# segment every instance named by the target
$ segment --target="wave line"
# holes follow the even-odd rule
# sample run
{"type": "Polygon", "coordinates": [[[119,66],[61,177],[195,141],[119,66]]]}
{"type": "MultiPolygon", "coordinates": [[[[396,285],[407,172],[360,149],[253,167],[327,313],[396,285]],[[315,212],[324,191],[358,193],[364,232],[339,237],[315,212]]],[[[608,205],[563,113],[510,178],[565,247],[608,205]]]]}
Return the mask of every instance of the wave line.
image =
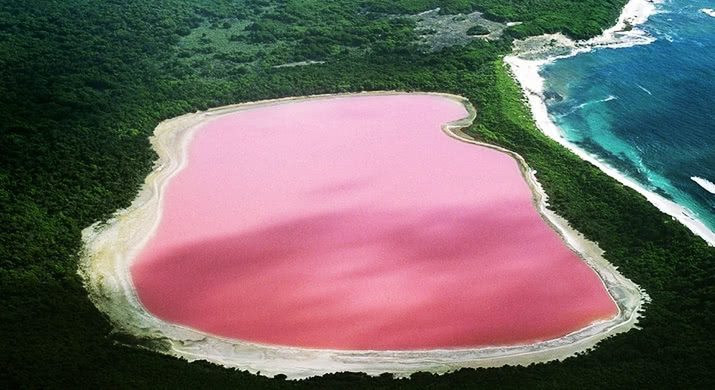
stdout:
{"type": "Polygon", "coordinates": [[[700,177],[694,176],[690,178],[692,180],[704,189],[712,194],[715,194],[715,183],[709,181],[709,180],[700,177]]]}

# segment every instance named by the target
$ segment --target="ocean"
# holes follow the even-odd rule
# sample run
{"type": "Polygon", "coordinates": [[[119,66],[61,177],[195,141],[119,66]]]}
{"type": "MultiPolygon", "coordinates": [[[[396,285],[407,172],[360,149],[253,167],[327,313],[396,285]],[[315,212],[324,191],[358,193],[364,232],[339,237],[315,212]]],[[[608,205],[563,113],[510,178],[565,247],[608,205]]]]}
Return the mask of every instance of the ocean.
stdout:
{"type": "Polygon", "coordinates": [[[623,48],[601,48],[553,61],[541,67],[539,73],[544,79],[544,94],[549,117],[560,129],[567,141],[634,181],[640,186],[686,208],[690,216],[702,222],[711,232],[715,230],[715,107],[715,13],[713,0],[670,0],[657,4],[658,12],[638,27],[656,40],[651,43],[623,48]]]}

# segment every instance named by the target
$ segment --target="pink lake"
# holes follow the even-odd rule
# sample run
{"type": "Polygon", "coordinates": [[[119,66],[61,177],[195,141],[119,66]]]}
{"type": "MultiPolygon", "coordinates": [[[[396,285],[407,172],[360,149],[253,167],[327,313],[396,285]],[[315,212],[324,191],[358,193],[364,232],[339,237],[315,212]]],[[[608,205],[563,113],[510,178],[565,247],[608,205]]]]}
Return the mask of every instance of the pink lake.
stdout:
{"type": "Polygon", "coordinates": [[[532,194],[514,159],[504,153],[452,139],[441,130],[443,124],[468,116],[464,106],[455,100],[435,95],[408,94],[379,96],[356,96],[275,104],[229,114],[202,125],[189,145],[188,165],[166,185],[161,223],[130,269],[139,299],[150,312],[164,320],[223,337],[268,344],[327,349],[368,350],[409,350],[521,344],[558,337],[615,315],[618,309],[595,272],[564,244],[556,232],[543,221],[532,202],[532,194]]]}

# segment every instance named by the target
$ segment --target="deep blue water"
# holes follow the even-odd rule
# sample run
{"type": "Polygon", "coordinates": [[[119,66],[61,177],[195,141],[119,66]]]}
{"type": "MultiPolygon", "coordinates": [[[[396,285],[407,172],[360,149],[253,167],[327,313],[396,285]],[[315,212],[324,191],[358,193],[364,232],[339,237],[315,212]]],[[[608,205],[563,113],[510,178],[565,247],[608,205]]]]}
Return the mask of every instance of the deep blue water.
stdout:
{"type": "Polygon", "coordinates": [[[658,40],[648,45],[617,49],[601,49],[556,61],[542,69],[547,91],[559,93],[564,99],[548,99],[547,104],[551,117],[564,132],[567,139],[634,179],[650,190],[657,192],[691,210],[695,216],[715,232],[715,196],[692,180],[693,175],[715,183],[715,18],[699,11],[704,8],[715,8],[714,0],[672,0],[659,5],[661,11],[641,27],[658,40]]]}

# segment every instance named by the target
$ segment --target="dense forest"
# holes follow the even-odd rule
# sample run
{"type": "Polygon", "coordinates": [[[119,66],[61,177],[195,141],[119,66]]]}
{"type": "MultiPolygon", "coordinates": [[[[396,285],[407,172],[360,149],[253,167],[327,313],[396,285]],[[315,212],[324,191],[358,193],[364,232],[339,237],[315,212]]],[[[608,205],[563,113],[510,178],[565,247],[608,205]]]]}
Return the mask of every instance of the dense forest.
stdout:
{"type": "Polygon", "coordinates": [[[547,387],[552,388],[714,388],[715,250],[645,200],[541,134],[534,125],[520,91],[502,61],[515,38],[559,30],[577,39],[592,36],[613,24],[626,0],[218,0],[104,0],[24,1],[0,0],[0,309],[0,388],[104,387],[373,388],[547,387]],[[83,228],[129,205],[156,158],[147,141],[158,121],[188,112],[226,104],[286,96],[365,90],[440,91],[466,96],[478,109],[478,118],[469,130],[477,137],[519,152],[535,170],[550,199],[551,207],[606,251],[606,257],[653,298],[638,329],[607,340],[592,352],[562,362],[495,369],[464,369],[442,376],[420,373],[409,378],[371,377],[358,373],[340,373],[299,381],[263,377],[202,362],[190,363],[122,343],[105,318],[90,302],[76,271],[83,228]],[[524,22],[508,28],[500,40],[473,39],[470,44],[429,52],[418,44],[414,21],[402,17],[438,7],[445,14],[479,11],[494,21],[524,22]],[[324,62],[307,66],[274,67],[306,60],[324,62]]]}

